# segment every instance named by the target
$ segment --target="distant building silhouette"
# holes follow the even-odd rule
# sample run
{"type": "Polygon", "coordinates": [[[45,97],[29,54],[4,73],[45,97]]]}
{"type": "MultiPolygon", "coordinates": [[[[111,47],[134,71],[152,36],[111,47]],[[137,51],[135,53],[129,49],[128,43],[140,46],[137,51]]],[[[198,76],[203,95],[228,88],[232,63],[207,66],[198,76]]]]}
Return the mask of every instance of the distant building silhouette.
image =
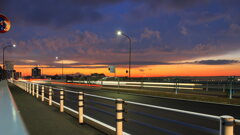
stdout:
{"type": "Polygon", "coordinates": [[[89,76],[94,77],[106,77],[105,74],[100,73],[102,74],[94,73],[93,73],[89,76]]]}
{"type": "Polygon", "coordinates": [[[36,67],[32,69],[32,78],[40,78],[41,76],[41,69],[40,69],[37,67],[36,67]]]}

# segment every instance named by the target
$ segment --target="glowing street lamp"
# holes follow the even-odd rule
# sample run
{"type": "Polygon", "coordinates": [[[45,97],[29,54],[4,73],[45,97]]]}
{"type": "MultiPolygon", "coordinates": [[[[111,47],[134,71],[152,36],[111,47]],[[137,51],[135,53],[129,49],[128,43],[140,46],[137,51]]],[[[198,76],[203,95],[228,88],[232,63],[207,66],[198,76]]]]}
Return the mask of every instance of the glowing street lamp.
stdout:
{"type": "Polygon", "coordinates": [[[2,79],[4,79],[5,75],[5,50],[10,47],[11,47],[15,48],[16,46],[16,44],[12,44],[14,45],[8,45],[3,47],[3,68],[2,75],[2,79]]]}
{"type": "Polygon", "coordinates": [[[129,80],[131,77],[131,38],[127,35],[121,31],[119,29],[119,32],[118,30],[116,34],[119,36],[126,36],[124,37],[128,38],[129,42],[129,72],[128,70],[129,76],[129,80]]]}
{"type": "Polygon", "coordinates": [[[63,79],[63,60],[61,59],[57,56],[54,58],[57,60],[61,60],[62,62],[62,74],[61,79],[63,79]]]}

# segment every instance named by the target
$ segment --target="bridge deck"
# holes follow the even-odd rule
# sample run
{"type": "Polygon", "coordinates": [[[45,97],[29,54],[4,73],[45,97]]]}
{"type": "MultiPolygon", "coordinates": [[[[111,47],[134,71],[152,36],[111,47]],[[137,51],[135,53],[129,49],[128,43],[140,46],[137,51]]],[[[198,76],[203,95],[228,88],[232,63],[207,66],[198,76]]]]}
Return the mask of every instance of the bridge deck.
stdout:
{"type": "Polygon", "coordinates": [[[9,83],[9,87],[22,117],[25,124],[30,134],[35,135],[45,135],[43,134],[52,135],[81,135],[79,134],[86,135],[98,135],[105,134],[101,132],[90,126],[86,124],[82,125],[79,125],[78,120],[65,113],[60,113],[58,108],[51,106],[50,108],[46,102],[44,103],[32,96],[23,91],[19,88],[9,83]]]}

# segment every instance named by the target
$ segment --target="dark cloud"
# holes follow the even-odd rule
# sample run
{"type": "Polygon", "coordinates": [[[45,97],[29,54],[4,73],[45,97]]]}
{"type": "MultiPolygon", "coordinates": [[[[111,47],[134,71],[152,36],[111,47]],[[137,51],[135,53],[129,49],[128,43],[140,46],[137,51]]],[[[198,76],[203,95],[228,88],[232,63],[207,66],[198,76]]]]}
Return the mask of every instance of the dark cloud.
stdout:
{"type": "Polygon", "coordinates": [[[0,11],[10,17],[14,23],[18,24],[22,24],[26,26],[33,25],[31,24],[40,25],[57,27],[59,28],[68,25],[82,23],[93,23],[102,19],[104,19],[103,18],[102,14],[97,10],[102,6],[110,4],[114,4],[119,2],[122,0],[65,0],[34,0],[36,1],[28,0],[1,0],[1,2],[0,11]]]}
{"type": "Polygon", "coordinates": [[[230,24],[228,31],[228,34],[231,36],[235,36],[239,37],[240,35],[240,25],[236,24],[230,24]]]}
{"type": "Polygon", "coordinates": [[[201,12],[187,12],[182,14],[181,17],[182,18],[179,24],[180,26],[191,25],[195,25],[204,24],[216,21],[220,19],[225,19],[229,17],[226,13],[215,13],[203,11],[201,12]]]}
{"type": "Polygon", "coordinates": [[[141,2],[149,6],[149,8],[154,9],[158,8],[175,9],[184,9],[190,7],[197,5],[195,4],[204,3],[208,1],[209,0],[200,0],[202,1],[198,0],[132,0],[136,2],[141,2]]]}
{"type": "Polygon", "coordinates": [[[204,60],[200,61],[193,62],[196,64],[213,65],[221,65],[232,64],[239,63],[239,61],[235,60],[204,60]]]}
{"type": "MultiPolygon", "coordinates": [[[[169,65],[173,63],[162,62],[158,62],[148,61],[134,61],[130,63],[133,64],[131,65],[169,65]]],[[[112,62],[106,63],[108,62],[104,63],[95,63],[97,64],[112,65],[128,65],[129,63],[127,62],[112,62]]]]}

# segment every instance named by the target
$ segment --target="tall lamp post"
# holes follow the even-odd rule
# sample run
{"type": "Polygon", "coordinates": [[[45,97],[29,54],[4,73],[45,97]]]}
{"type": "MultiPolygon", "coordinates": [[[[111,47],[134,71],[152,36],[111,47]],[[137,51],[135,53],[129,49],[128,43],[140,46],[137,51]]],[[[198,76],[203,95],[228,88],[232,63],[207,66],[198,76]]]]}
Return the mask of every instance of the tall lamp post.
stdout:
{"type": "Polygon", "coordinates": [[[8,45],[3,47],[3,66],[2,75],[2,79],[5,79],[5,50],[10,47],[14,47],[15,49],[16,45],[14,44],[12,45],[8,45]]]}
{"type": "Polygon", "coordinates": [[[131,38],[127,35],[121,31],[117,31],[117,35],[120,36],[125,36],[129,41],[129,72],[128,70],[129,76],[129,80],[131,77],[131,38]]]}
{"type": "Polygon", "coordinates": [[[61,60],[62,62],[62,74],[61,79],[63,79],[63,61],[64,60],[60,59],[57,55],[56,60],[61,60]]]}

